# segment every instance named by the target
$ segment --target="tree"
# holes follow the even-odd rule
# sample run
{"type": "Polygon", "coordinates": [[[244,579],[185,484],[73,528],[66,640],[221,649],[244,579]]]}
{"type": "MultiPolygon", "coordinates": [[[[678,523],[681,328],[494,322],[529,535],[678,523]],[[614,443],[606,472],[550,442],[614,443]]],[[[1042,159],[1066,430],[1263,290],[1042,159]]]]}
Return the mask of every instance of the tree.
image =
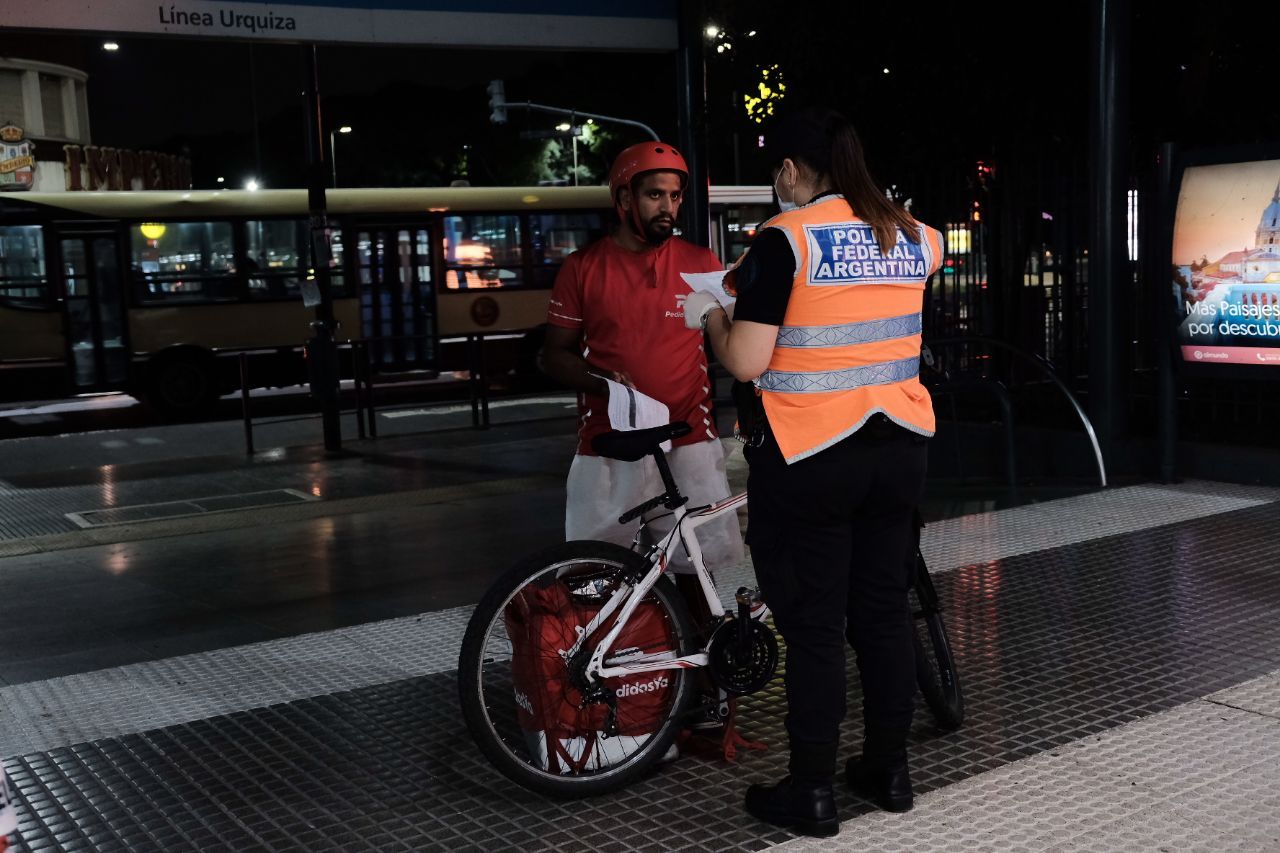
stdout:
{"type": "Polygon", "coordinates": [[[535,184],[598,185],[606,180],[611,160],[605,153],[615,146],[614,133],[593,122],[581,125],[576,147],[577,172],[575,181],[575,158],[574,145],[572,139],[554,139],[546,141],[542,147],[540,161],[536,164],[535,184]]]}

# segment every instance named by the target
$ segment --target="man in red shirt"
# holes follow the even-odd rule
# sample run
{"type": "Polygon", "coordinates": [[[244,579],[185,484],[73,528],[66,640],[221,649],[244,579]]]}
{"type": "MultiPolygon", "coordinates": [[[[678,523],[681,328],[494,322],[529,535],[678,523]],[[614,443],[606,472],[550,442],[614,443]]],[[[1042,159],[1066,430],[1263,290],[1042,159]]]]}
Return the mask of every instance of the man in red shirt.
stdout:
{"type": "MultiPolygon", "coordinates": [[[[596,457],[590,439],[610,429],[606,377],[635,389],[669,406],[671,421],[684,420],[694,429],[676,442],[667,457],[676,482],[694,507],[729,497],[724,455],[711,413],[712,399],[702,332],[685,328],[683,302],[691,291],[679,273],[720,271],[723,267],[712,252],[672,235],[689,170],[678,150],[662,143],[642,143],[622,151],[611,170],[610,187],[622,223],[612,234],[569,256],[559,273],[550,302],[542,366],[548,375],[579,392],[579,441],[567,483],[566,536],[570,539],[599,539],[629,546],[640,522],[618,525],[618,515],[664,491],[652,457],[635,463],[596,457]]],[[[698,531],[708,569],[741,563],[743,552],[737,517],[728,514],[698,531]]],[[[673,557],[673,569],[689,571],[687,554],[673,557]]],[[[648,528],[660,536],[671,529],[661,520],[648,528]]]]}

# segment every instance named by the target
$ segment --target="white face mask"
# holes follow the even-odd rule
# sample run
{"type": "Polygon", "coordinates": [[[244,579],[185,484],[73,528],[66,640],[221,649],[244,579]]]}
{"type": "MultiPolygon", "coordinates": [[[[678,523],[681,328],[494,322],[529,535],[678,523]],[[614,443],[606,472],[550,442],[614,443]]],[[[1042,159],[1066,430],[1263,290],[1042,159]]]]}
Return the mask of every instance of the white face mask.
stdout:
{"type": "Polygon", "coordinates": [[[792,200],[784,200],[781,195],[778,181],[784,175],[781,170],[774,182],[773,187],[777,198],[780,211],[785,212],[797,209],[798,205],[792,200]]]}

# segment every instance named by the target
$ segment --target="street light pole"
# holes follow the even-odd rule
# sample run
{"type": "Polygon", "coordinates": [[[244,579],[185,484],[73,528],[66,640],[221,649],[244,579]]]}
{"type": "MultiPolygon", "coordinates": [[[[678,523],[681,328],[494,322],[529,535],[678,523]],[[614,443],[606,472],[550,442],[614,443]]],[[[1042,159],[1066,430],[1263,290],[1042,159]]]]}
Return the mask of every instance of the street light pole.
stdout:
{"type": "Polygon", "coordinates": [[[344,125],[336,129],[331,129],[329,135],[330,147],[329,151],[330,155],[332,187],[337,188],[336,158],[335,133],[348,134],[352,132],[352,127],[344,125]]]}

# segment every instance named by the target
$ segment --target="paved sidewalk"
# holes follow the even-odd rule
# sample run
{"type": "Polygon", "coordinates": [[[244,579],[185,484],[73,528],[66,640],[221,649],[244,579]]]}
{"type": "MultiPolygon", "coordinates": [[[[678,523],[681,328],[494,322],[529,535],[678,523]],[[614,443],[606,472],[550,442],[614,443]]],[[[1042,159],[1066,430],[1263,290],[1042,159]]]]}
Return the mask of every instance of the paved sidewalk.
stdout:
{"type": "MultiPolygon", "coordinates": [[[[1010,507],[997,495],[932,483],[924,550],[939,589],[966,693],[968,719],[960,732],[942,734],[921,709],[911,740],[918,806],[910,815],[885,816],[841,788],[842,835],[819,844],[755,822],[740,809],[744,785],[784,772],[783,697],[778,683],[742,702],[742,725],[772,748],[728,764],[685,756],[624,793],[578,803],[550,802],[514,787],[484,762],[460,724],[454,668],[464,622],[482,591],[516,556],[562,537],[563,482],[573,449],[571,398],[561,394],[496,407],[491,431],[471,431],[469,407],[427,407],[384,419],[407,433],[358,444],[334,459],[307,447],[314,423],[275,424],[279,440],[252,460],[239,451],[237,424],[183,425],[0,444],[0,753],[21,797],[19,850],[763,850],[778,845],[795,850],[1280,850],[1280,801],[1273,793],[1280,756],[1280,546],[1272,535],[1280,490],[1205,482],[1027,493],[1048,500],[1010,507]]],[[[853,673],[845,745],[858,742],[860,701],[853,673]]],[[[723,595],[752,580],[750,562],[720,579],[723,595]]],[[[740,451],[729,442],[731,481],[741,487],[745,473],[740,451]]]]}

